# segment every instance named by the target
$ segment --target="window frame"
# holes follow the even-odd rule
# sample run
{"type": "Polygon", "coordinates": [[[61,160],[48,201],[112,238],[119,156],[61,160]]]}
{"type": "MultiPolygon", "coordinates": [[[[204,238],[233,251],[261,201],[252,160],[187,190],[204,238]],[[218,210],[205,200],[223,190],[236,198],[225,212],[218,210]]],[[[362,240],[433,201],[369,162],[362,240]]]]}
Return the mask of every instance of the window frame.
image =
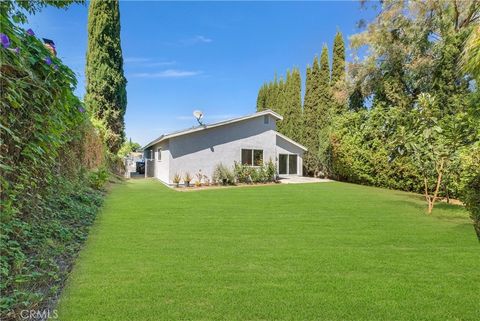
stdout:
{"type": "Polygon", "coordinates": [[[240,153],[241,155],[241,164],[244,165],[251,167],[260,167],[264,165],[264,151],[263,149],[247,148],[242,148],[240,153]],[[261,152],[261,163],[258,165],[255,164],[255,152],[261,152]],[[249,151],[250,153],[250,165],[248,162],[244,162],[244,156],[243,158],[244,152],[245,151],[249,151]]]}
{"type": "Polygon", "coordinates": [[[299,175],[300,170],[299,167],[299,154],[293,153],[279,153],[278,156],[278,162],[277,160],[278,166],[278,171],[279,175],[299,175]],[[281,173],[281,163],[280,159],[282,156],[286,158],[285,168],[286,172],[285,173],[281,173]],[[295,157],[295,173],[291,173],[290,171],[290,167],[291,165],[290,161],[292,157],[295,157]]]}
{"type": "Polygon", "coordinates": [[[252,152],[252,166],[259,167],[263,166],[264,164],[264,153],[262,149],[253,149],[252,152]],[[261,160],[259,165],[256,165],[255,162],[255,152],[261,152],[261,160]]]}
{"type": "Polygon", "coordinates": [[[161,147],[160,147],[156,149],[157,155],[156,160],[158,161],[162,161],[161,153],[162,149],[161,147]]]}

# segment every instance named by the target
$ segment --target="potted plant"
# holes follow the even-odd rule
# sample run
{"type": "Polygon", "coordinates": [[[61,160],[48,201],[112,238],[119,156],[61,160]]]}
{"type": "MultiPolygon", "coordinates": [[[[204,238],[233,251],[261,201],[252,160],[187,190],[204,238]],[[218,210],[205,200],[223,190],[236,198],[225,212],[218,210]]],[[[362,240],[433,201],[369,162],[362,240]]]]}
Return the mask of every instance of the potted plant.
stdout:
{"type": "Polygon", "coordinates": [[[177,187],[179,187],[180,180],[181,182],[181,178],[180,174],[176,173],[175,174],[173,178],[173,181],[175,185],[175,187],[179,188],[177,187]]]}
{"type": "Polygon", "coordinates": [[[191,183],[192,178],[188,172],[187,172],[184,177],[184,183],[186,187],[189,187],[190,185],[190,181],[191,183]]]}

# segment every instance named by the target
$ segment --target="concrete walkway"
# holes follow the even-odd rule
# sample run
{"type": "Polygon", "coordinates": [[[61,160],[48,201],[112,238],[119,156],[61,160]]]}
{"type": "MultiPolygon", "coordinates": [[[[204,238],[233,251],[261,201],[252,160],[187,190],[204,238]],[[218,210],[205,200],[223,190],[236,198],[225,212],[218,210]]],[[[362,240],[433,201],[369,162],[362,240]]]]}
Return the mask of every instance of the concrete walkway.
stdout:
{"type": "Polygon", "coordinates": [[[280,176],[280,182],[286,184],[291,184],[310,183],[316,183],[331,182],[334,180],[310,177],[294,176],[283,176],[285,177],[280,176]]]}

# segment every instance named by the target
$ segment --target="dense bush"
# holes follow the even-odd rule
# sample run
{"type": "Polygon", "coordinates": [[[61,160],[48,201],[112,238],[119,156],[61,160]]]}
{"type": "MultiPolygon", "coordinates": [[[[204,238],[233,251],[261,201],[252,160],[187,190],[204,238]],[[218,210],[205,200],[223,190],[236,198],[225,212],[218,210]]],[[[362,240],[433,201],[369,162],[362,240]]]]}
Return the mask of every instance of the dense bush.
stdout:
{"type": "Polygon", "coordinates": [[[357,112],[349,112],[337,117],[334,122],[335,126],[330,138],[332,143],[333,161],[333,168],[337,179],[362,184],[416,192],[422,192],[422,180],[416,168],[409,158],[403,157],[391,158],[393,148],[390,135],[388,122],[380,109],[374,109],[370,111],[364,110],[357,112]]]}
{"type": "Polygon", "coordinates": [[[479,239],[480,239],[480,142],[478,142],[470,148],[463,151],[461,155],[462,176],[461,179],[461,198],[469,212],[473,222],[475,230],[479,239]]]}
{"type": "Polygon", "coordinates": [[[18,319],[19,309],[40,309],[48,304],[48,300],[57,293],[62,284],[74,257],[82,243],[101,203],[102,193],[89,186],[99,187],[104,181],[103,171],[90,176],[88,172],[104,165],[105,157],[101,134],[90,122],[83,105],[73,93],[76,83],[74,73],[57,58],[52,55],[35,36],[32,30],[25,31],[12,23],[2,2],[0,25],[2,45],[0,49],[0,85],[1,89],[0,128],[1,139],[0,156],[1,213],[0,224],[0,268],[1,284],[0,313],[2,320],[18,319]]]}
{"type": "Polygon", "coordinates": [[[88,180],[89,182],[91,187],[97,190],[99,190],[104,186],[107,181],[109,177],[109,171],[104,167],[102,167],[98,169],[89,173],[88,180]]]}
{"type": "Polygon", "coordinates": [[[4,316],[3,320],[18,319],[18,314],[22,309],[41,308],[45,307],[50,299],[55,296],[61,288],[73,261],[88,233],[89,227],[93,222],[103,198],[102,193],[89,187],[85,178],[74,181],[56,177],[36,205],[35,215],[28,210],[24,210],[21,216],[11,218],[1,224],[1,284],[0,313],[4,316]]]}
{"type": "Polygon", "coordinates": [[[214,183],[219,184],[227,185],[231,185],[235,184],[235,177],[233,171],[229,168],[221,163],[216,166],[212,175],[212,179],[214,183]]]}
{"type": "Polygon", "coordinates": [[[234,167],[234,175],[236,182],[243,183],[262,183],[271,182],[276,179],[276,168],[273,162],[271,160],[263,165],[258,167],[254,167],[242,164],[235,162],[234,167]]]}

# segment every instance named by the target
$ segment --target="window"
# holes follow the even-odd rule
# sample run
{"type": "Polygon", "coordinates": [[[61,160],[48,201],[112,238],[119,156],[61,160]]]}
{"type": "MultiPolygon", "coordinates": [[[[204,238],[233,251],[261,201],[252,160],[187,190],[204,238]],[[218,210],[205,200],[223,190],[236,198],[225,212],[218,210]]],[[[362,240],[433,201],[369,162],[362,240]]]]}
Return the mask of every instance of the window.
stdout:
{"type": "Polygon", "coordinates": [[[253,155],[253,162],[254,166],[262,166],[263,164],[263,150],[254,150],[253,155]]]}
{"type": "Polygon", "coordinates": [[[264,115],[264,124],[269,124],[269,115],[264,115]]]}
{"type": "Polygon", "coordinates": [[[263,150],[242,149],[241,156],[241,162],[243,165],[256,166],[261,166],[263,163],[263,150]]]}
{"type": "Polygon", "coordinates": [[[157,160],[160,161],[161,161],[161,153],[162,149],[160,148],[158,148],[157,151],[157,160]]]}
{"type": "Polygon", "coordinates": [[[253,165],[252,158],[252,150],[248,149],[242,149],[242,164],[247,165],[253,165]]]}

